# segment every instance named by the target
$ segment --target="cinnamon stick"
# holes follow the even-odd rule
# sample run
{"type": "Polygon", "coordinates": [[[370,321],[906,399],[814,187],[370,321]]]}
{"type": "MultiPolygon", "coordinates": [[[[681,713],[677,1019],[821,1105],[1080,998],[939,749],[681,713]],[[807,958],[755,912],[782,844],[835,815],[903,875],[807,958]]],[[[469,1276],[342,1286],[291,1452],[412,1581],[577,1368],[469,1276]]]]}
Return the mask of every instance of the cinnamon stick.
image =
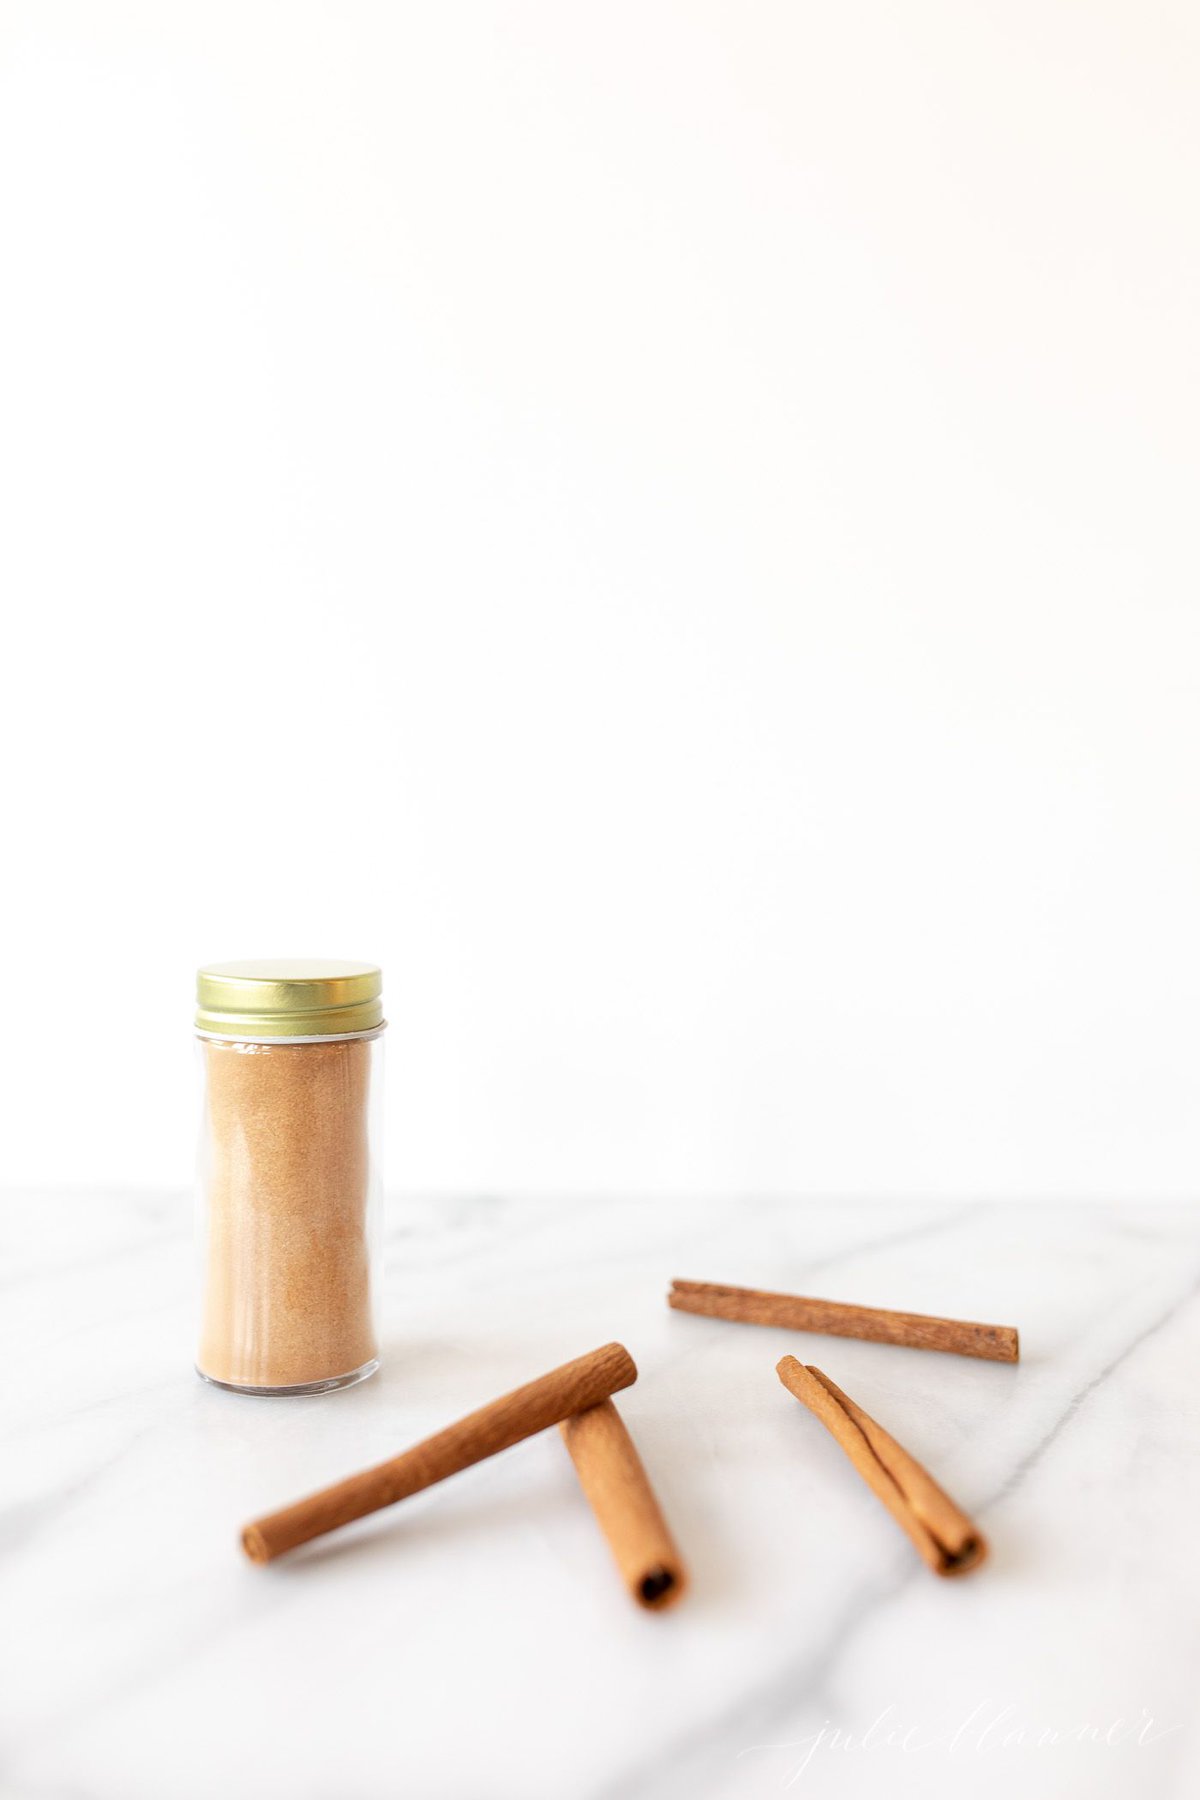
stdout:
{"type": "Polygon", "coordinates": [[[265,1563],[302,1544],[422,1490],[541,1431],[631,1385],[637,1378],[636,1366],[624,1346],[612,1342],[510,1392],[390,1460],[351,1477],[246,1526],[241,1545],[252,1562],[265,1563]]]}
{"type": "Polygon", "coordinates": [[[630,1594],[643,1607],[661,1610],[677,1602],[686,1587],[686,1573],[635,1446],[612,1400],[607,1399],[561,1422],[560,1430],[583,1488],[630,1594]]]}
{"type": "Polygon", "coordinates": [[[732,1321],[780,1327],[1015,1363],[1019,1357],[1019,1340],[1016,1328],[858,1306],[828,1300],[676,1279],[667,1298],[674,1309],[732,1321]]]}
{"type": "Polygon", "coordinates": [[[776,1367],[783,1385],[823,1422],[857,1469],[911,1539],[928,1566],[941,1576],[961,1575],[980,1565],[987,1553],[986,1540],[971,1521],[909,1453],[816,1367],[801,1365],[793,1356],[785,1356],[776,1367]]]}

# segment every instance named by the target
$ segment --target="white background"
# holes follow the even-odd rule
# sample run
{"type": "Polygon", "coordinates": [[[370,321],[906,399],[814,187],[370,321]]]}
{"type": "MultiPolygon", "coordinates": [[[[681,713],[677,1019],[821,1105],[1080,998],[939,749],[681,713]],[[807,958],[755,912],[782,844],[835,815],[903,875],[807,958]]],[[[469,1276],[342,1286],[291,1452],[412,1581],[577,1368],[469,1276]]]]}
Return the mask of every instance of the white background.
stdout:
{"type": "Polygon", "coordinates": [[[389,982],[389,1178],[403,1189],[913,1195],[1182,1195],[1200,1190],[1197,421],[1200,416],[1200,42],[1192,7],[1137,3],[468,5],[60,4],[0,4],[0,568],[4,601],[3,1180],[185,1185],[193,1156],[190,978],[199,960],[279,953],[377,957],[389,982]]]}

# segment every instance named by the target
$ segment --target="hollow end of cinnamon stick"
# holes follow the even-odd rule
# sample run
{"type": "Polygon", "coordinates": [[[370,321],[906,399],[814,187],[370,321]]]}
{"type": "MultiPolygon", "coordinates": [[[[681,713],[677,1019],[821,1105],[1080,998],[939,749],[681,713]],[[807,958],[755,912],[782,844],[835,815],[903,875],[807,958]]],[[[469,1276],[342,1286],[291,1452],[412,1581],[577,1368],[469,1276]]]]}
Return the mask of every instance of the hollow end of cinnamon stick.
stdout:
{"type": "Polygon", "coordinates": [[[645,1573],[638,1585],[637,1598],[648,1608],[661,1607],[679,1597],[679,1578],[675,1572],[660,1565],[656,1565],[645,1573]]]}
{"type": "Polygon", "coordinates": [[[968,1537],[954,1552],[946,1551],[938,1571],[942,1576],[953,1577],[963,1575],[978,1567],[986,1558],[988,1553],[987,1541],[979,1534],[968,1537]]]}
{"type": "Polygon", "coordinates": [[[247,1526],[241,1534],[241,1543],[247,1557],[256,1564],[264,1564],[271,1560],[271,1554],[261,1532],[254,1526],[247,1526]]]}

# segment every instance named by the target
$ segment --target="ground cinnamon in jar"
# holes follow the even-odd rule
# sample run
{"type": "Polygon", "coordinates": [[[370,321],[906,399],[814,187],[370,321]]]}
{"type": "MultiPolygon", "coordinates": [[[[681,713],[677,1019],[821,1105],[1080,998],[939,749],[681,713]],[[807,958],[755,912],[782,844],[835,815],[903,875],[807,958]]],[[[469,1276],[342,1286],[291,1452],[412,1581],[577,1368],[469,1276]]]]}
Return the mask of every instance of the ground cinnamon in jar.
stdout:
{"type": "Polygon", "coordinates": [[[197,1022],[206,1076],[201,1168],[203,1287],[199,1373],[218,1384],[252,1392],[310,1392],[349,1384],[373,1372],[379,1358],[373,1301],[380,1178],[372,1138],[372,1100],[381,1046],[381,976],[375,965],[286,961],[211,965],[199,973],[197,1022]]]}

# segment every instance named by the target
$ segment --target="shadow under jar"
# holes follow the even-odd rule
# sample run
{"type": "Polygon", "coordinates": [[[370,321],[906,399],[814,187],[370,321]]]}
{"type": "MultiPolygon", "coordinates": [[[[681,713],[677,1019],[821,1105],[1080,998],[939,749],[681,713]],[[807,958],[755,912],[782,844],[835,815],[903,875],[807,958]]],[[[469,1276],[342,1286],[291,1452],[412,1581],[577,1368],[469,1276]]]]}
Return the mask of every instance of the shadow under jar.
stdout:
{"type": "Polygon", "coordinates": [[[204,1077],[199,1183],[199,1229],[203,1295],[197,1372],[216,1385],[251,1394],[304,1394],[345,1387],[371,1375],[379,1365],[376,1310],[381,1204],[377,1124],[382,1052],[382,978],[378,966],[365,963],[287,959],[212,964],[198,970],[196,1025],[204,1077]]]}

